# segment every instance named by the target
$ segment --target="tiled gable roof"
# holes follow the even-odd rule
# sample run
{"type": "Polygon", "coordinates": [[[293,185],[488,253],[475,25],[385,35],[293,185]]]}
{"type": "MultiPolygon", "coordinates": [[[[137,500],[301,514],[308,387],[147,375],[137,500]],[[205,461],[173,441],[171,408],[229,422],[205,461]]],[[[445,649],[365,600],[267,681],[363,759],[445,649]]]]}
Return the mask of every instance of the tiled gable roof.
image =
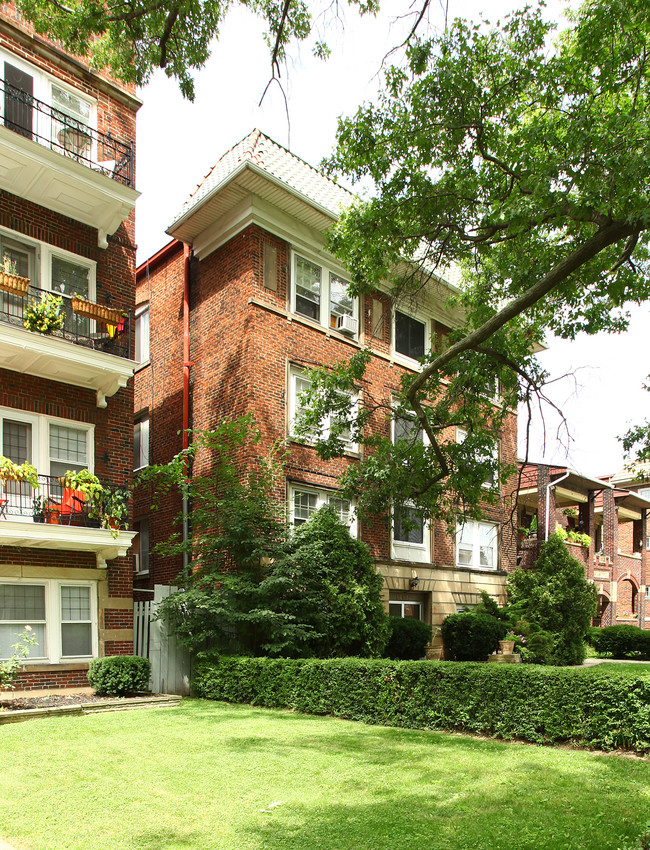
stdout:
{"type": "Polygon", "coordinates": [[[336,215],[354,199],[354,195],[271,139],[256,128],[220,158],[203,180],[196,188],[175,219],[175,223],[203,201],[210,193],[227,179],[244,162],[248,161],[258,166],[277,179],[315,203],[336,215]]]}

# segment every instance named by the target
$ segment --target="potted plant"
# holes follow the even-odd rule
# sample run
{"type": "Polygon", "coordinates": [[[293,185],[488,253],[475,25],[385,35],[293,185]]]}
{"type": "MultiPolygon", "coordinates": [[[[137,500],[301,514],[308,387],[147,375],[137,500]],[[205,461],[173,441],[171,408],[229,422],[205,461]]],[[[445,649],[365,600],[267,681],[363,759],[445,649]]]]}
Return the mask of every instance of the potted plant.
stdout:
{"type": "Polygon", "coordinates": [[[83,493],[89,516],[99,518],[103,507],[104,497],[106,492],[98,477],[92,473],[87,469],[83,469],[78,471],[67,470],[64,475],[59,478],[59,483],[65,488],[83,493]]]}
{"type": "Polygon", "coordinates": [[[513,631],[510,631],[506,634],[504,639],[499,641],[500,650],[502,655],[509,655],[513,654],[515,643],[518,637],[513,631]]]}
{"type": "Polygon", "coordinates": [[[41,496],[36,496],[33,500],[32,504],[33,506],[33,521],[37,523],[44,523],[45,519],[45,499],[41,496]]]}
{"type": "Polygon", "coordinates": [[[71,300],[72,309],[74,313],[102,322],[106,324],[115,326],[119,324],[123,315],[123,310],[108,307],[89,301],[85,296],[75,293],[71,300]]]}
{"type": "Polygon", "coordinates": [[[110,489],[105,489],[101,504],[101,512],[100,519],[101,527],[110,530],[113,537],[116,538],[119,533],[120,526],[125,525],[125,521],[128,516],[128,501],[130,497],[130,493],[128,489],[119,487],[115,487],[110,489]]]}
{"type": "Polygon", "coordinates": [[[29,483],[35,490],[39,486],[37,469],[27,461],[20,465],[15,463],[5,456],[0,455],[0,484],[4,485],[6,481],[16,481],[29,483]]]}
{"type": "Polygon", "coordinates": [[[43,510],[45,523],[50,524],[60,524],[60,506],[55,503],[52,503],[46,500],[44,504],[43,510]]]}
{"type": "Polygon", "coordinates": [[[63,328],[65,317],[62,309],[63,299],[51,293],[44,293],[40,302],[32,298],[25,313],[23,325],[28,330],[48,335],[63,328]]]}
{"type": "Polygon", "coordinates": [[[7,255],[3,255],[0,265],[0,289],[15,295],[23,296],[27,293],[29,285],[29,279],[18,275],[16,262],[11,260],[7,255]]]}

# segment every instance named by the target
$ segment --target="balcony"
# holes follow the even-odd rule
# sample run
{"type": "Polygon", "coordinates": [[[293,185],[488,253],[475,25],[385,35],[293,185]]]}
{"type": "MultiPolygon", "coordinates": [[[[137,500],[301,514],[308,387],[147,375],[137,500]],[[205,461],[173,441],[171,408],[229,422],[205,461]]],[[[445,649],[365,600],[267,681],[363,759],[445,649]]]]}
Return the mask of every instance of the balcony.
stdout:
{"type": "Polygon", "coordinates": [[[106,407],[106,400],[127,384],[137,364],[131,360],[131,311],[126,312],[117,327],[72,312],[72,297],[60,293],[64,323],[62,329],[47,335],[28,330],[23,326],[29,305],[40,303],[48,291],[30,285],[27,293],[23,295],[0,291],[0,364],[7,369],[89,389],[95,391],[98,407],[106,407]]]}
{"type": "MultiPolygon", "coordinates": [[[[106,561],[125,556],[136,532],[116,531],[100,527],[99,518],[91,516],[82,492],[64,487],[56,476],[38,475],[38,488],[34,489],[28,482],[6,481],[0,493],[0,545],[94,553],[99,567],[106,567],[106,561]]],[[[103,483],[104,490],[108,493],[117,489],[112,485],[103,483]]]]}
{"type": "Polygon", "coordinates": [[[0,80],[0,102],[4,102],[4,112],[0,119],[0,188],[98,229],[100,247],[107,247],[107,236],[113,234],[134,208],[138,194],[134,189],[135,157],[133,142],[117,140],[109,133],[102,133],[5,81],[0,80]]]}

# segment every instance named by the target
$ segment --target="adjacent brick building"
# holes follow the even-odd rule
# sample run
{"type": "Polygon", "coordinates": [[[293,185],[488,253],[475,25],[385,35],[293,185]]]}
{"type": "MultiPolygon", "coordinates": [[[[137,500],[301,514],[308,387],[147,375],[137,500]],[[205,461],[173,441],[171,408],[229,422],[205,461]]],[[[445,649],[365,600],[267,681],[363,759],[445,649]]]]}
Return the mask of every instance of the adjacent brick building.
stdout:
{"type": "Polygon", "coordinates": [[[30,463],[38,470],[38,487],[8,479],[0,484],[0,658],[8,657],[18,634],[29,624],[38,642],[20,676],[18,687],[29,688],[87,684],[86,673],[91,657],[133,652],[132,559],[127,555],[134,533],[100,527],[100,517],[90,517],[85,496],[64,486],[64,472],[90,469],[107,487],[127,487],[132,475],[132,442],[135,257],[134,234],[134,162],[135,117],[139,103],[133,91],[96,72],[49,40],[36,35],[10,4],[0,11],[0,67],[2,107],[0,121],[0,256],[17,276],[29,279],[26,292],[5,281],[0,292],[0,454],[17,464],[30,463]],[[61,299],[64,326],[47,335],[26,329],[24,319],[52,293],[61,299]],[[73,304],[73,295],[83,296],[88,304],[73,304]],[[97,311],[94,304],[112,309],[114,313],[97,311]]]}
{"type": "MultiPolygon", "coordinates": [[[[324,502],[333,504],[354,533],[367,542],[385,581],[385,605],[393,615],[420,617],[438,625],[446,615],[477,603],[483,589],[503,602],[506,572],[516,564],[516,543],[509,520],[514,481],[497,482],[505,500],[487,509],[484,523],[469,522],[453,536],[442,525],[426,523],[406,534],[387,520],[361,526],[354,516],[354,507],[340,499],[336,481],[347,465],[357,463],[358,447],[351,444],[345,457],[326,462],[319,459],[313,447],[292,440],[292,424],[306,366],[334,363],[369,345],[372,352],[365,391],[389,404],[404,374],[416,371],[418,359],[434,333],[442,333],[457,320],[445,306],[451,282],[432,277],[420,302],[396,305],[381,293],[352,300],[345,289],[346,271],[325,248],[324,235],[352,195],[256,130],[225,154],[197,188],[168,231],[174,239],[137,270],[136,309],[150,327],[150,344],[142,342],[141,365],[135,376],[136,426],[149,443],[140,449],[138,463],[164,462],[182,448],[183,410],[192,429],[210,429],[224,418],[251,412],[262,433],[265,447],[283,439],[290,450],[279,497],[286,502],[291,523],[299,524],[324,502]]],[[[181,565],[149,550],[154,543],[165,538],[180,507],[171,497],[158,512],[150,513],[147,495],[136,496],[135,519],[141,532],[134,591],[147,594],[155,584],[172,582],[181,565]]],[[[501,459],[512,464],[516,455],[516,417],[511,415],[501,437],[501,459]]],[[[371,426],[390,435],[396,425],[385,414],[377,416],[371,426]]],[[[198,454],[194,469],[202,473],[209,468],[209,459],[198,454]]]]}
{"type": "Polygon", "coordinates": [[[558,527],[566,530],[571,554],[584,564],[586,577],[596,584],[598,591],[598,611],[593,625],[602,626],[621,624],[650,628],[650,613],[647,564],[650,542],[645,532],[650,505],[650,491],[634,473],[624,470],[611,477],[591,479],[565,467],[526,463],[521,469],[520,487],[517,495],[519,525],[521,532],[518,544],[518,561],[523,568],[534,566],[541,545],[558,527]],[[619,487],[624,482],[628,488],[619,487]]]}

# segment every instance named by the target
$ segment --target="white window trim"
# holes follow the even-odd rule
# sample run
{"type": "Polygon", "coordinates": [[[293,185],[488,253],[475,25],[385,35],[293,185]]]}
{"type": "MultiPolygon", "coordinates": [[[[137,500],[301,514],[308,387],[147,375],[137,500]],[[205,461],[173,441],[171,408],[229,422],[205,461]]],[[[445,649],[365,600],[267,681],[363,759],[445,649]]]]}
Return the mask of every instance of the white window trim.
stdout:
{"type": "MultiPolygon", "coordinates": [[[[304,368],[290,364],[289,367],[289,421],[288,425],[289,437],[292,439],[299,439],[295,432],[295,427],[296,417],[299,411],[298,398],[299,393],[296,388],[296,383],[297,379],[307,380],[304,373],[304,368]]],[[[321,434],[321,439],[327,439],[329,435],[329,430],[330,418],[328,415],[322,423],[321,434]]],[[[345,452],[354,454],[358,453],[358,444],[352,441],[344,442],[345,452]]],[[[350,395],[353,413],[359,398],[354,394],[350,395]]],[[[300,439],[309,445],[314,443],[306,437],[300,439]]]]}
{"type": "MultiPolygon", "coordinates": [[[[150,450],[151,446],[150,431],[150,417],[148,413],[136,418],[133,424],[134,440],[134,449],[135,447],[135,428],[145,422],[147,423],[146,432],[146,463],[136,466],[134,464],[134,472],[147,468],[150,464],[150,450]]],[[[142,438],[142,429],[141,427],[140,438],[140,460],[143,460],[143,455],[142,448],[145,444],[142,438]]]]}
{"type": "MultiPolygon", "coordinates": [[[[4,62],[7,62],[33,78],[33,96],[44,103],[53,107],[52,90],[52,84],[70,93],[90,106],[89,129],[97,131],[97,100],[86,92],[75,88],[59,78],[38,67],[27,62],[6,50],[0,48],[0,61],[2,65],[1,71],[4,75],[4,62]]],[[[39,135],[47,137],[46,124],[39,128],[39,135]]],[[[89,153],[89,159],[96,159],[95,143],[89,153]]],[[[4,100],[0,97],[0,112],[4,120],[4,100]]]]}
{"type": "MultiPolygon", "coordinates": [[[[36,467],[38,473],[44,475],[50,475],[49,432],[49,424],[54,424],[86,431],[87,468],[90,472],[94,472],[94,425],[88,423],[40,414],[29,413],[17,409],[0,407],[0,420],[9,419],[13,421],[27,423],[32,425],[32,465],[36,467]]],[[[1,435],[1,421],[0,423],[0,439],[1,435]]],[[[0,440],[0,454],[2,444],[0,440]]]]}
{"type": "Polygon", "coordinates": [[[94,301],[96,297],[96,261],[81,256],[27,236],[19,232],[0,226],[0,234],[14,242],[20,243],[27,247],[34,249],[35,253],[36,280],[32,281],[35,286],[48,291],[52,291],[52,258],[56,257],[88,269],[88,299],[94,301]]]}
{"type": "Polygon", "coordinates": [[[405,618],[404,613],[404,606],[407,605],[417,606],[420,614],[417,618],[419,620],[423,620],[423,607],[422,603],[418,601],[399,600],[389,599],[389,616],[396,616],[390,614],[390,606],[401,606],[402,613],[400,614],[400,618],[405,618]]]}
{"type": "Polygon", "coordinates": [[[22,664],[41,664],[45,662],[55,664],[98,657],[98,617],[97,582],[69,579],[47,579],[3,578],[0,583],[6,585],[31,584],[45,587],[45,633],[46,655],[37,657],[27,657],[22,664]],[[81,656],[62,656],[60,589],[63,586],[90,587],[90,603],[92,654],[81,656]]]}
{"type": "MultiPolygon", "coordinates": [[[[288,485],[288,504],[289,508],[288,512],[290,525],[294,527],[294,496],[296,492],[307,493],[317,496],[316,511],[328,504],[330,499],[339,499],[343,498],[339,491],[319,488],[309,485],[305,485],[295,483],[288,485]]],[[[358,535],[357,519],[354,502],[350,502],[350,523],[349,528],[351,537],[356,539],[358,535]]]]}
{"type": "Polygon", "coordinates": [[[134,323],[136,338],[136,343],[135,358],[141,367],[150,362],[150,304],[148,301],[139,304],[135,307],[134,323]],[[148,317],[146,340],[146,357],[141,357],[141,353],[143,338],[140,326],[140,331],[138,331],[138,320],[146,313],[148,317]]]}
{"type": "MultiPolygon", "coordinates": [[[[481,484],[482,488],[490,490],[498,490],[500,487],[500,479],[497,468],[494,481],[486,480],[481,484]]],[[[456,443],[462,443],[467,437],[467,431],[457,425],[456,430],[456,443]]],[[[501,451],[500,441],[497,441],[493,447],[492,456],[495,461],[499,464],[501,451]]]]}
{"type": "Polygon", "coordinates": [[[480,571],[491,572],[498,571],[500,567],[499,524],[492,522],[484,522],[473,520],[467,520],[466,522],[457,524],[455,539],[455,554],[456,566],[460,568],[480,571]],[[494,564],[491,566],[484,566],[480,564],[480,526],[488,526],[494,530],[494,564]],[[461,533],[463,526],[470,524],[474,526],[474,531],[472,543],[472,564],[460,564],[459,551],[461,539],[461,533]]]}
{"type": "MultiPolygon", "coordinates": [[[[394,520],[395,514],[394,509],[391,515],[391,555],[393,559],[411,561],[422,563],[429,563],[432,561],[431,532],[429,519],[424,519],[423,528],[423,543],[418,543],[396,540],[394,530],[394,520]]],[[[414,507],[412,503],[406,502],[405,507],[414,507]]]]}
{"type": "Polygon", "coordinates": [[[304,251],[298,248],[293,248],[291,254],[290,307],[290,313],[299,316],[301,320],[314,323],[344,338],[358,340],[360,326],[359,297],[352,297],[352,316],[357,322],[357,332],[353,334],[345,334],[335,328],[331,327],[330,319],[331,313],[330,309],[331,299],[330,281],[332,276],[349,283],[349,277],[344,271],[340,271],[320,259],[308,251],[304,251]],[[297,265],[298,257],[321,268],[321,282],[319,320],[317,321],[296,311],[296,293],[297,265]]]}
{"type": "Polygon", "coordinates": [[[396,346],[396,315],[398,312],[424,324],[424,339],[425,355],[431,351],[431,341],[433,329],[433,320],[425,314],[418,311],[414,311],[398,306],[394,306],[392,310],[391,319],[391,357],[396,361],[412,369],[417,369],[421,368],[421,361],[397,351],[396,346]]]}

